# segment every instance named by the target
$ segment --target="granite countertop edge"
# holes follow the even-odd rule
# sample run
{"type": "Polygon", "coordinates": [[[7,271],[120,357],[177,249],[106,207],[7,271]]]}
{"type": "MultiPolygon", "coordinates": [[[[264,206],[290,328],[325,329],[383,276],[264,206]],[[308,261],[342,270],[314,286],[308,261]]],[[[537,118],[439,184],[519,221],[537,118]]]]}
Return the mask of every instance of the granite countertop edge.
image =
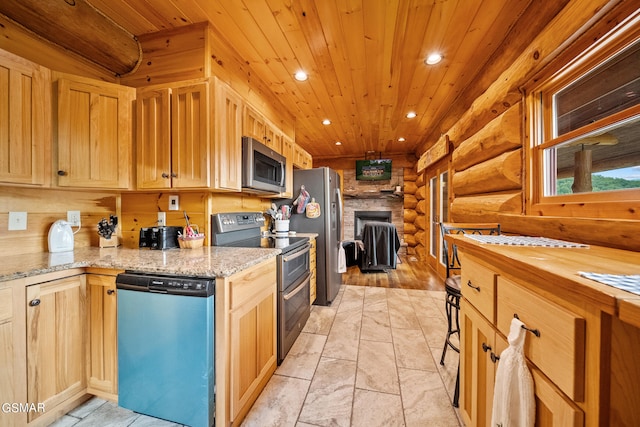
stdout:
{"type": "Polygon", "coordinates": [[[138,272],[200,277],[227,277],[244,270],[265,260],[275,257],[281,253],[281,249],[253,248],[207,247],[192,249],[172,249],[163,251],[146,249],[85,247],[68,252],[52,253],[39,253],[4,256],[0,271],[0,282],[18,279],[77,268],[100,268],[138,271],[138,272]]]}

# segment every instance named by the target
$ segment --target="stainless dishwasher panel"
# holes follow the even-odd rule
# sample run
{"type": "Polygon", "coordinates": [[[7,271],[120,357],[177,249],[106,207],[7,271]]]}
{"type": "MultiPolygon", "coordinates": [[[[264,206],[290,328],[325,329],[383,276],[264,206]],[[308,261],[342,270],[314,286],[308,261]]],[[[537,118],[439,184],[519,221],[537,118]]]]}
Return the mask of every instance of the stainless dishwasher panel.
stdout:
{"type": "MultiPolygon", "coordinates": [[[[194,427],[210,427],[214,425],[215,405],[214,296],[196,296],[184,295],[185,289],[180,287],[179,294],[170,293],[150,280],[151,285],[138,287],[130,283],[120,284],[128,289],[118,288],[118,384],[119,388],[118,405],[140,413],[194,427]]],[[[123,278],[122,282],[132,282],[123,278]]]]}

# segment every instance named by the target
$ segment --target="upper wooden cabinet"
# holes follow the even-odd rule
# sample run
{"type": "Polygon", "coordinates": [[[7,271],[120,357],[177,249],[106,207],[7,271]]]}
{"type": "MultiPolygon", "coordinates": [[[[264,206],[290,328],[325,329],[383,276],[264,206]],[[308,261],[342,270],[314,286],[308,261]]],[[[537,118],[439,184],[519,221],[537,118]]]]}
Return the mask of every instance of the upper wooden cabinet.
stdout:
{"type": "Polygon", "coordinates": [[[241,191],[241,176],[242,98],[227,85],[216,78],[206,79],[137,89],[136,113],[137,189],[189,188],[209,188],[218,190],[241,191]]]}
{"type": "Polygon", "coordinates": [[[136,107],[136,117],[137,189],[187,188],[206,188],[211,184],[208,163],[210,152],[210,125],[209,114],[210,108],[209,85],[207,80],[162,87],[138,88],[136,107]]]}
{"type": "Polygon", "coordinates": [[[215,90],[215,123],[214,156],[213,162],[214,168],[214,185],[216,189],[236,191],[241,191],[242,183],[242,124],[243,102],[241,96],[227,85],[216,79],[215,90]]]}
{"type": "Polygon", "coordinates": [[[253,137],[278,153],[282,153],[282,132],[270,122],[260,113],[250,105],[246,104],[244,107],[244,114],[243,127],[244,135],[253,137]]]}
{"type": "Polygon", "coordinates": [[[293,174],[294,152],[294,146],[295,144],[292,139],[282,134],[282,149],[281,154],[286,158],[285,183],[285,192],[281,193],[279,197],[286,198],[293,198],[293,174]]]}
{"type": "Polygon", "coordinates": [[[294,143],[294,152],[293,165],[298,168],[303,169],[312,169],[312,157],[308,152],[298,145],[294,143]]]}
{"type": "Polygon", "coordinates": [[[36,64],[4,51],[0,49],[0,182],[41,186],[50,183],[48,166],[50,161],[51,123],[50,93],[51,76],[49,70],[36,64]]]}
{"type": "Polygon", "coordinates": [[[62,75],[57,81],[57,116],[55,121],[57,141],[57,153],[55,165],[58,186],[125,189],[130,187],[132,151],[132,103],[135,97],[135,89],[119,85],[73,76],[62,75]]]}

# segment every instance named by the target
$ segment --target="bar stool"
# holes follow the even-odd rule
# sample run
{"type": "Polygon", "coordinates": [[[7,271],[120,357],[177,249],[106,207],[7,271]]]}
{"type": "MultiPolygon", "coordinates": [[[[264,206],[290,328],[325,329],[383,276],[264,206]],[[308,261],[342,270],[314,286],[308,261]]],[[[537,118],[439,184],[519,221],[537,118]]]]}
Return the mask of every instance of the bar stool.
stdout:
{"type": "MultiPolygon", "coordinates": [[[[449,249],[449,244],[444,237],[447,234],[486,234],[493,235],[500,234],[500,225],[497,223],[483,223],[473,224],[451,223],[440,223],[440,226],[443,239],[443,250],[442,257],[443,261],[446,265],[446,270],[445,289],[446,293],[445,306],[447,318],[447,331],[440,362],[443,367],[447,349],[450,346],[455,352],[460,353],[460,348],[451,342],[451,336],[456,335],[460,340],[460,329],[459,316],[461,293],[461,275],[451,273],[461,268],[456,246],[454,244],[449,249]]],[[[459,380],[460,368],[458,362],[458,368],[452,405],[458,408],[459,392],[459,380]]]]}

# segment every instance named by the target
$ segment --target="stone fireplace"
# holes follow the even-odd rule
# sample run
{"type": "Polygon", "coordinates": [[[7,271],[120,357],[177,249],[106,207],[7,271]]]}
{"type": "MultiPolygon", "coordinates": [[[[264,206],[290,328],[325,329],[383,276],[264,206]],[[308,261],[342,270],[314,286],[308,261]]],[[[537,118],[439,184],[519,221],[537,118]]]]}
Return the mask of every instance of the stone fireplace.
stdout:
{"type": "Polygon", "coordinates": [[[364,226],[368,222],[377,221],[392,223],[392,211],[354,211],[354,240],[362,240],[362,233],[364,226]]]}

